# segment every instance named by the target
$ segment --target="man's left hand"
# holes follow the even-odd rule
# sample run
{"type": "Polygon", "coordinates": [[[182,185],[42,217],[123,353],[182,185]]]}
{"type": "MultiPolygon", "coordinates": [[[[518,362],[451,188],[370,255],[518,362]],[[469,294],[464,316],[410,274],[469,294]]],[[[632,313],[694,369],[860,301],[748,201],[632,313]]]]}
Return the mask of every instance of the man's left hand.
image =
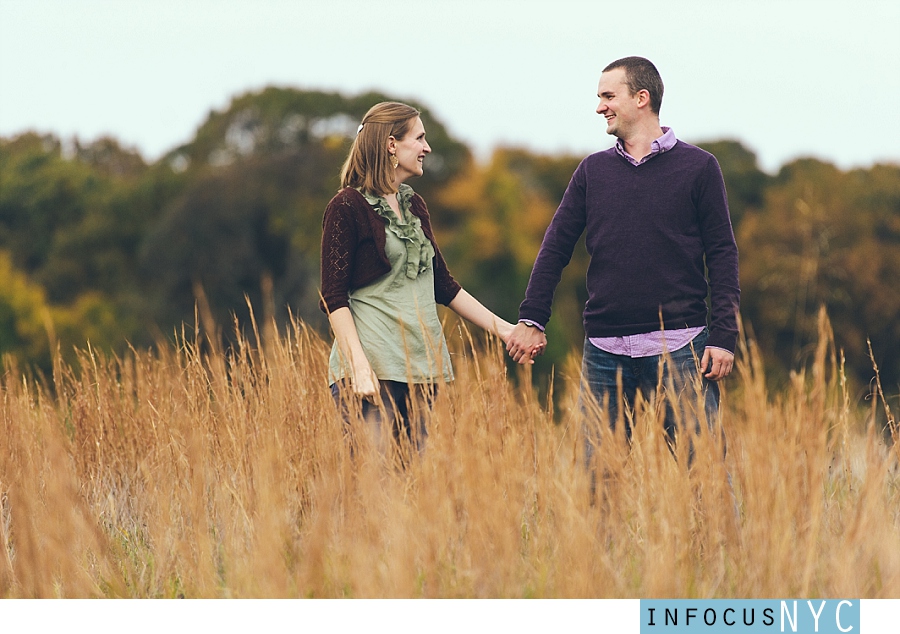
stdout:
{"type": "Polygon", "coordinates": [[[712,381],[718,381],[729,375],[732,370],[734,363],[734,356],[731,352],[718,348],[706,347],[703,354],[700,367],[700,372],[708,379],[712,381]]]}

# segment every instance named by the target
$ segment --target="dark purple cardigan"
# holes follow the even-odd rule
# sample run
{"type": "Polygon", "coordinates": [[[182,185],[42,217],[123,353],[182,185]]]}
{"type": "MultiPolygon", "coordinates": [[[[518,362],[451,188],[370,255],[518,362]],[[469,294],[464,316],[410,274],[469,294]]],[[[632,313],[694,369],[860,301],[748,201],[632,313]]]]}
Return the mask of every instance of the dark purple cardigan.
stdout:
{"type": "MultiPolygon", "coordinates": [[[[373,282],[390,271],[391,267],[385,251],[386,237],[386,220],[375,211],[363,195],[353,188],[347,187],[338,192],[327,205],[324,216],[321,255],[321,294],[320,308],[327,313],[349,306],[349,291],[373,282]]],[[[411,200],[411,212],[420,219],[424,234],[432,243],[436,253],[433,262],[435,301],[448,306],[462,288],[450,274],[434,238],[427,207],[422,197],[415,193],[411,200]]]]}

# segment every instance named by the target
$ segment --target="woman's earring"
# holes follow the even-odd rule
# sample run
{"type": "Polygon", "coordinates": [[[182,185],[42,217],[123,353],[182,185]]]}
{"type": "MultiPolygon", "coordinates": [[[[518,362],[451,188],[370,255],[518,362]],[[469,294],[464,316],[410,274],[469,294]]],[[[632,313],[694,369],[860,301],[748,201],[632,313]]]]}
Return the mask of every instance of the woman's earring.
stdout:
{"type": "Polygon", "coordinates": [[[399,164],[399,160],[396,156],[395,154],[390,154],[390,162],[393,168],[395,169],[397,168],[399,164]]]}

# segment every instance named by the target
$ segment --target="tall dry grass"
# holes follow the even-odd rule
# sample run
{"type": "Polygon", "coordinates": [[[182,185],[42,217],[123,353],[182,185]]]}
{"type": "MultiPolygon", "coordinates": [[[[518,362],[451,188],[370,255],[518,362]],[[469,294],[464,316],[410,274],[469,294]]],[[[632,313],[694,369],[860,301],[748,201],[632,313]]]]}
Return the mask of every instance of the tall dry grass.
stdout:
{"type": "Polygon", "coordinates": [[[582,466],[576,359],[556,381],[564,411],[558,415],[508,378],[500,347],[476,348],[457,329],[450,338],[457,380],[441,392],[431,416],[427,449],[406,467],[363,446],[352,454],[326,384],[327,344],[301,323],[284,335],[270,337],[262,352],[243,339],[234,350],[205,352],[187,336],[177,345],[112,359],[85,349],[77,369],[58,364],[50,386],[28,379],[8,366],[3,377],[0,416],[0,597],[748,597],[803,596],[900,597],[900,527],[897,456],[874,427],[875,410],[858,410],[845,385],[825,320],[812,366],[777,393],[767,391],[761,358],[745,345],[722,405],[729,450],[724,464],[702,436],[690,472],[668,452],[653,400],[637,404],[632,448],[613,438],[602,445],[603,474],[592,502],[589,477],[582,466]]]}

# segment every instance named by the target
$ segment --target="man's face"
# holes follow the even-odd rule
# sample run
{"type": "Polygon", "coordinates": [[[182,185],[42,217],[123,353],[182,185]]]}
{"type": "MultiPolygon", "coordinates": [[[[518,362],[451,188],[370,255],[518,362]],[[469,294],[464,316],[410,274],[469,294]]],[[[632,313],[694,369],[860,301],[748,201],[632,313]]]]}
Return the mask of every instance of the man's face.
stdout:
{"type": "Polygon", "coordinates": [[[598,87],[598,97],[600,101],[596,111],[607,120],[607,133],[623,139],[635,120],[638,113],[637,102],[637,95],[632,95],[626,81],[626,70],[621,68],[616,68],[602,73],[598,87]]]}

